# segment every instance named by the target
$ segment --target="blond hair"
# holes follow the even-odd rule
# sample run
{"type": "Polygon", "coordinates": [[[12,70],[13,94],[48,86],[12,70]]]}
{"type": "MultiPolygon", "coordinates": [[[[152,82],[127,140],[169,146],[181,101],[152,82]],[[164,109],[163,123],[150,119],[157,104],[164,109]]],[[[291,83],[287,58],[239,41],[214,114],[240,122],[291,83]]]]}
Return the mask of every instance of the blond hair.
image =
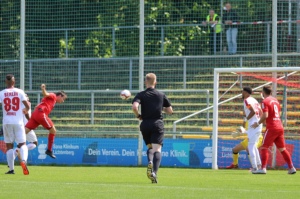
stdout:
{"type": "Polygon", "coordinates": [[[156,82],[156,75],[153,73],[148,73],[146,76],[146,81],[149,85],[154,86],[156,82]]]}

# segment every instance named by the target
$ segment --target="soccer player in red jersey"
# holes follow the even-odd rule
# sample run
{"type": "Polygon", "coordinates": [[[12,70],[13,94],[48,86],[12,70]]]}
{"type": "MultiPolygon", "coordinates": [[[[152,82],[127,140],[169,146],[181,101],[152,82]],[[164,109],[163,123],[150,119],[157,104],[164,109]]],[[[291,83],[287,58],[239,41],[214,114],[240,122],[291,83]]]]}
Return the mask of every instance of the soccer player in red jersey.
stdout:
{"type": "Polygon", "coordinates": [[[281,153],[289,168],[288,174],[296,174],[296,169],[294,168],[290,154],[285,148],[284,129],[280,117],[280,105],[277,99],[271,96],[272,90],[271,86],[263,86],[263,95],[264,99],[262,102],[262,106],[263,114],[259,121],[253,124],[251,127],[254,128],[258,127],[260,123],[266,122],[266,130],[264,136],[263,143],[261,149],[262,169],[255,172],[261,174],[266,174],[266,168],[268,160],[268,148],[272,146],[274,142],[276,146],[281,153]]]}
{"type": "Polygon", "coordinates": [[[43,98],[41,102],[35,108],[34,112],[33,112],[31,117],[27,124],[25,125],[26,133],[26,134],[40,125],[42,125],[45,129],[49,130],[48,139],[48,147],[45,153],[51,157],[51,158],[55,158],[57,157],[53,154],[52,147],[54,142],[54,138],[56,134],[56,129],[53,123],[49,117],[48,116],[54,107],[56,103],[62,103],[66,100],[67,96],[63,91],[62,91],[55,93],[47,93],[45,84],[42,84],[41,87],[43,98]]]}

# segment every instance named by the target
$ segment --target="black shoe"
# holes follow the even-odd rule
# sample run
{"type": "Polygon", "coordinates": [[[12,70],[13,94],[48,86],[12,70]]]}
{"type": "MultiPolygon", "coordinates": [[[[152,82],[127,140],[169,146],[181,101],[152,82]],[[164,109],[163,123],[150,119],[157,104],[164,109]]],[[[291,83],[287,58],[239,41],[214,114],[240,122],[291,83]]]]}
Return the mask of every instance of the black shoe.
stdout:
{"type": "Polygon", "coordinates": [[[149,161],[147,168],[147,176],[151,181],[151,175],[153,171],[153,165],[152,161],[149,161]]]}
{"type": "Polygon", "coordinates": [[[51,158],[56,159],[56,157],[53,153],[52,151],[48,150],[46,150],[45,154],[46,154],[51,157],[51,158]]]}
{"type": "Polygon", "coordinates": [[[150,177],[150,178],[153,184],[154,183],[158,183],[157,178],[157,176],[153,171],[150,177]]]}
{"type": "Polygon", "coordinates": [[[6,174],[15,174],[14,171],[15,170],[11,170],[5,173],[6,174]]]}

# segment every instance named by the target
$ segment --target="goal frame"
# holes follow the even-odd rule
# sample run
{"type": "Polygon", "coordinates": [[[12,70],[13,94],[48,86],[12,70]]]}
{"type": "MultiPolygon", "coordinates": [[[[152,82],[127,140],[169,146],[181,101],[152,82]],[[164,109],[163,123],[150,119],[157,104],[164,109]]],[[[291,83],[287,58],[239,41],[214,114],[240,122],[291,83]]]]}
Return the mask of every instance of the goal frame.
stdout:
{"type": "Polygon", "coordinates": [[[218,116],[219,96],[219,77],[220,73],[230,73],[235,72],[233,73],[252,72],[258,73],[261,72],[290,72],[299,71],[300,73],[300,67],[260,67],[256,68],[215,68],[214,71],[214,80],[213,101],[213,122],[212,143],[212,169],[217,170],[218,168],[217,155],[218,157],[218,116]]]}

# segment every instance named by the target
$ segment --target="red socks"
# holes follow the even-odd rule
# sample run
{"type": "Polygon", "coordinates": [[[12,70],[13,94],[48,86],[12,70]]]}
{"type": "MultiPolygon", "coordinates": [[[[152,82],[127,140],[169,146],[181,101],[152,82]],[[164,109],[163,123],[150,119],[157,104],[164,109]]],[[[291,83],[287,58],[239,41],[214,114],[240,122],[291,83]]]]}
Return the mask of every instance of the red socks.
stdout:
{"type": "Polygon", "coordinates": [[[51,151],[52,151],[52,147],[54,142],[55,134],[49,133],[48,136],[48,150],[51,151]]]}
{"type": "MultiPolygon", "coordinates": [[[[261,149],[261,156],[262,168],[266,168],[267,167],[268,155],[269,157],[268,149],[261,149]]],[[[290,154],[287,150],[285,150],[281,152],[282,155],[284,159],[288,165],[289,168],[292,168],[293,166],[292,160],[290,154]]]]}
{"type": "Polygon", "coordinates": [[[294,167],[293,166],[292,160],[290,154],[287,150],[285,150],[281,152],[282,155],[284,159],[288,165],[288,166],[290,169],[294,167]]]}
{"type": "Polygon", "coordinates": [[[261,156],[262,168],[266,168],[267,167],[267,163],[269,154],[268,153],[268,149],[261,149],[261,156]]]}

